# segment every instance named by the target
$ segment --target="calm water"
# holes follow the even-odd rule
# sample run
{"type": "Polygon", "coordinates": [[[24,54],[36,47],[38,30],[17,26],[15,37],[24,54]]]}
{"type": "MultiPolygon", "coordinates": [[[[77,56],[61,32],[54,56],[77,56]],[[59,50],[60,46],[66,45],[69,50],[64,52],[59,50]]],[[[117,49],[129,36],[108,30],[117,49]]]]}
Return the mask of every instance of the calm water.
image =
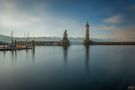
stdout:
{"type": "Polygon", "coordinates": [[[81,45],[74,45],[67,48],[66,48],[55,46],[50,46],[36,47],[35,50],[25,50],[13,52],[9,51],[5,52],[0,52],[0,90],[127,90],[128,86],[135,86],[135,47],[133,46],[95,46],[85,47],[81,45]]]}

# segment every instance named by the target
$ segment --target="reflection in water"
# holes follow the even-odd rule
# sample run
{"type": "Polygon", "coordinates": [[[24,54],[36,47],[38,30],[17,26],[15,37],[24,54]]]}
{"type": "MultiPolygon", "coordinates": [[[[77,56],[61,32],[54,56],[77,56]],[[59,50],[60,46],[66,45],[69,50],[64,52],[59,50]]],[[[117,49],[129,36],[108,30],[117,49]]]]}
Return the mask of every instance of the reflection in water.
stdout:
{"type": "Polygon", "coordinates": [[[5,59],[6,51],[3,51],[3,59],[5,59]]]}
{"type": "Polygon", "coordinates": [[[5,86],[9,86],[14,90],[21,90],[22,88],[26,90],[39,90],[40,86],[42,90],[54,89],[58,90],[62,89],[65,90],[70,89],[79,90],[77,89],[88,90],[127,90],[128,86],[134,85],[135,83],[135,59],[134,61],[135,55],[135,47],[125,46],[91,46],[87,47],[76,45],[77,46],[65,47],[55,47],[55,51],[54,52],[54,47],[50,46],[46,47],[35,48],[35,50],[28,52],[29,59],[28,57],[27,59],[26,50],[14,51],[14,53],[10,51],[6,51],[5,59],[1,56],[5,54],[0,52],[0,90],[5,90],[9,89],[10,88],[5,86]],[[15,54],[17,61],[16,65],[9,65],[13,57],[15,60],[15,54]],[[33,59],[37,60],[39,62],[32,63],[33,59]]]}
{"type": "Polygon", "coordinates": [[[29,52],[27,48],[26,50],[26,57],[28,60],[28,52],[29,52]]]}
{"type": "Polygon", "coordinates": [[[30,51],[32,51],[32,58],[34,64],[35,61],[35,48],[34,48],[30,51]]]}
{"type": "Polygon", "coordinates": [[[12,56],[12,63],[14,63],[14,52],[12,51],[10,51],[12,56]]]}
{"type": "Polygon", "coordinates": [[[17,51],[15,49],[15,63],[17,63],[17,51]]]}
{"type": "Polygon", "coordinates": [[[64,56],[63,54],[64,58],[64,63],[66,66],[67,62],[68,50],[69,47],[67,46],[63,46],[63,52],[64,56]]]}
{"type": "Polygon", "coordinates": [[[12,56],[12,62],[14,65],[14,51],[10,51],[12,56]]]}
{"type": "Polygon", "coordinates": [[[15,64],[17,63],[17,51],[16,50],[14,51],[10,51],[11,53],[12,59],[12,63],[15,64]]]}
{"type": "Polygon", "coordinates": [[[3,51],[3,54],[5,58],[6,51],[3,51]]]}
{"type": "MultiPolygon", "coordinates": [[[[17,52],[20,52],[17,50],[13,50],[15,51],[8,51],[10,52],[12,64],[17,64],[17,60],[20,59],[17,57],[21,55],[17,52]]],[[[26,56],[27,60],[29,60],[29,56],[31,56],[31,57],[30,61],[31,59],[34,64],[35,60],[35,48],[34,48],[32,49],[31,50],[31,55],[28,54],[30,54],[29,50],[25,49],[27,50],[21,50],[23,51],[21,52],[26,51],[26,56]]],[[[3,51],[3,57],[4,55],[3,59],[5,59],[5,58],[6,54],[5,56],[6,52],[9,52],[7,51],[3,51]]]]}
{"type": "Polygon", "coordinates": [[[89,47],[91,46],[85,46],[85,60],[86,70],[89,71],[89,47]]]}

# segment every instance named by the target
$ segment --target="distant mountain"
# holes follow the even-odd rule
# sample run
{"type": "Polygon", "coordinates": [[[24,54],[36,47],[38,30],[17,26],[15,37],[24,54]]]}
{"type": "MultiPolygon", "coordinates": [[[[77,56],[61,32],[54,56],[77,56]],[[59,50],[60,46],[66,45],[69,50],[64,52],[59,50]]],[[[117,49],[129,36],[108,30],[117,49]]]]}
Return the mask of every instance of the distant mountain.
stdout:
{"type": "Polygon", "coordinates": [[[0,35],[0,41],[4,42],[8,42],[11,41],[11,37],[9,36],[0,35]]]}
{"type": "MultiPolygon", "coordinates": [[[[33,40],[38,41],[58,41],[62,40],[62,37],[30,37],[27,39],[23,37],[14,37],[14,40],[21,41],[29,40],[29,41],[33,40]]],[[[69,39],[71,42],[78,43],[82,43],[84,39],[83,37],[75,37],[77,38],[73,37],[69,37],[69,39]]],[[[0,35],[0,41],[5,42],[11,42],[11,37],[10,36],[0,35]]],[[[107,41],[111,41],[113,40],[107,39],[96,39],[92,38],[91,40],[99,42],[107,41]]]]}

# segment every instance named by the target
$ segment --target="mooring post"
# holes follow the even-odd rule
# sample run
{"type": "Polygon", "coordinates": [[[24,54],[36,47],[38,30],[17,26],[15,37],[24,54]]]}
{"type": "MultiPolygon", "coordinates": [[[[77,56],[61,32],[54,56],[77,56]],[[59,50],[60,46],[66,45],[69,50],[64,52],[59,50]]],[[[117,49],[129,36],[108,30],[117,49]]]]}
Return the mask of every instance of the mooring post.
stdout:
{"type": "Polygon", "coordinates": [[[24,44],[27,50],[28,47],[28,44],[27,39],[25,43],[24,41],[25,44],[24,44]]]}
{"type": "Polygon", "coordinates": [[[12,39],[11,51],[12,50],[13,52],[13,43],[14,43],[12,39]]]}
{"type": "Polygon", "coordinates": [[[17,48],[17,41],[15,39],[15,51],[17,48]]]}
{"type": "Polygon", "coordinates": [[[32,44],[32,48],[35,48],[35,41],[33,39],[32,44]]]}
{"type": "Polygon", "coordinates": [[[4,48],[3,46],[5,52],[5,42],[4,44],[4,48]]]}

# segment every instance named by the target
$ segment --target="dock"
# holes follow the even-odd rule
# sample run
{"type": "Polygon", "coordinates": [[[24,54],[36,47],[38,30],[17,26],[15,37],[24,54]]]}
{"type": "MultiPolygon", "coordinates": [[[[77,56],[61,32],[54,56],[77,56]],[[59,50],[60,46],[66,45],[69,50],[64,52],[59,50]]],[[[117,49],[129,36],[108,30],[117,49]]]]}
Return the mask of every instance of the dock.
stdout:
{"type": "Polygon", "coordinates": [[[135,42],[97,42],[91,41],[90,45],[135,45],[135,42]]]}
{"type": "Polygon", "coordinates": [[[35,45],[38,46],[60,46],[60,42],[58,41],[35,41],[35,45]]]}
{"type": "Polygon", "coordinates": [[[34,48],[35,44],[34,41],[29,42],[25,41],[25,42],[20,41],[16,41],[11,43],[7,43],[1,42],[0,45],[0,51],[7,51],[11,50],[11,51],[15,50],[19,50],[30,49],[34,48]]]}

